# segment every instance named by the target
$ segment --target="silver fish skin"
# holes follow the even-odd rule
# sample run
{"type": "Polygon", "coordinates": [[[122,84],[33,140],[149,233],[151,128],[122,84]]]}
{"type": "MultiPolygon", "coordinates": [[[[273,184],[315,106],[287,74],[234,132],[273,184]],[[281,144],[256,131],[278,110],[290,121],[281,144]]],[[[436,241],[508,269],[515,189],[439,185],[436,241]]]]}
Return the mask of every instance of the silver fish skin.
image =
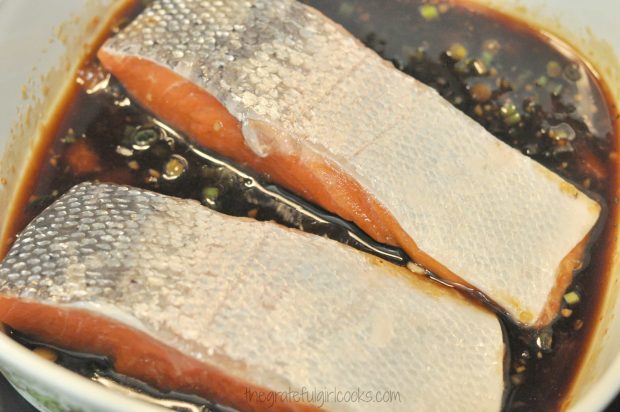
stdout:
{"type": "Polygon", "coordinates": [[[418,249],[499,304],[517,321],[527,326],[541,326],[554,319],[561,297],[584,253],[576,247],[586,242],[601,214],[601,206],[567,181],[503,143],[450,104],[430,88],[393,68],[342,28],[312,8],[290,0],[156,0],[134,22],[105,44],[102,51],[112,56],[131,56],[152,61],[191,81],[216,98],[242,123],[245,143],[259,157],[283,152],[311,165],[321,158],[360,184],[370,198],[374,198],[390,213],[414,243],[401,244],[407,251],[418,249]]]}
{"type": "Polygon", "coordinates": [[[321,406],[333,411],[400,411],[423,410],[446,411],[499,411],[502,402],[504,345],[501,327],[495,316],[452,291],[412,275],[406,270],[323,237],[309,235],[270,223],[226,216],[210,210],[193,201],[181,200],[137,189],[112,185],[84,183],[70,190],[32,222],[19,237],[0,268],[0,294],[62,308],[81,308],[140,330],[195,359],[219,368],[237,379],[277,391],[303,390],[386,391],[398,392],[399,399],[386,403],[339,403],[332,400],[321,406]]]}

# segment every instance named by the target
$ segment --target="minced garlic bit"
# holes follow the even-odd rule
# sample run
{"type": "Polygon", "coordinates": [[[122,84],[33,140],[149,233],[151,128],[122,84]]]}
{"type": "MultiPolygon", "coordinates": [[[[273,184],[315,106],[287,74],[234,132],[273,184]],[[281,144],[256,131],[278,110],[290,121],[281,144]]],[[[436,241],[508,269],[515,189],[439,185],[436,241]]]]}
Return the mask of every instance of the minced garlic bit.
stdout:
{"type": "Polygon", "coordinates": [[[572,309],[566,308],[565,308],[561,310],[561,313],[562,317],[567,318],[571,316],[573,312],[572,309]]]}
{"type": "Polygon", "coordinates": [[[568,305],[572,306],[578,304],[580,301],[580,297],[578,293],[574,291],[573,291],[564,295],[564,300],[568,305]]]}
{"type": "Polygon", "coordinates": [[[468,50],[465,46],[460,43],[455,43],[450,47],[448,51],[448,55],[453,59],[459,61],[464,59],[467,58],[468,54],[469,54],[468,50]]]}

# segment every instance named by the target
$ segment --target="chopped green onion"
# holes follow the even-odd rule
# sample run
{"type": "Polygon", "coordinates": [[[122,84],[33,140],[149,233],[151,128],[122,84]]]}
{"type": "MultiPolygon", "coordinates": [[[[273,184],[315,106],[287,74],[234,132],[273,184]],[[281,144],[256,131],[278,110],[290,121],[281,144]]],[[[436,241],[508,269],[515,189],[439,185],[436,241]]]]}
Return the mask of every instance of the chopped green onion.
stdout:
{"type": "Polygon", "coordinates": [[[508,126],[512,126],[517,125],[521,120],[521,116],[518,112],[504,119],[504,121],[508,126]]]}
{"type": "Polygon", "coordinates": [[[158,131],[152,128],[146,128],[142,129],[137,129],[132,136],[132,147],[136,150],[142,151],[150,148],[152,144],[159,140],[160,135],[158,131]]]}
{"type": "Polygon", "coordinates": [[[565,294],[563,298],[566,303],[571,306],[578,304],[580,301],[580,297],[578,293],[574,291],[565,294]]]}
{"type": "Polygon", "coordinates": [[[558,62],[554,61],[550,61],[547,65],[547,74],[549,77],[556,78],[560,76],[561,76],[563,71],[561,66],[558,62]]]}
{"type": "Polygon", "coordinates": [[[216,187],[205,187],[202,191],[202,199],[203,203],[206,203],[210,205],[214,205],[216,201],[219,196],[219,189],[216,187]]]}
{"type": "Polygon", "coordinates": [[[566,140],[570,141],[574,140],[576,136],[576,132],[574,130],[569,124],[565,123],[561,123],[555,126],[551,126],[549,130],[549,137],[550,137],[556,140],[566,140]]]}
{"type": "Polygon", "coordinates": [[[468,60],[460,60],[454,66],[457,73],[464,75],[467,75],[470,71],[470,61],[468,60]]]}
{"type": "Polygon", "coordinates": [[[69,128],[66,135],[61,139],[61,142],[67,144],[75,143],[77,140],[76,135],[75,137],[75,132],[73,128],[69,128]]]}
{"type": "Polygon", "coordinates": [[[548,82],[548,78],[546,76],[542,76],[537,80],[536,81],[536,85],[540,87],[544,87],[546,86],[548,82]]]}
{"type": "Polygon", "coordinates": [[[564,70],[564,77],[570,81],[575,82],[579,81],[580,80],[582,76],[580,66],[575,63],[570,63],[572,64],[567,65],[564,70]]]}
{"type": "Polygon", "coordinates": [[[459,61],[465,59],[468,55],[469,53],[467,48],[463,45],[459,43],[454,43],[456,44],[451,45],[448,51],[448,55],[455,60],[459,61]]]}
{"type": "Polygon", "coordinates": [[[492,53],[488,51],[484,51],[481,56],[481,59],[480,59],[486,66],[490,66],[492,63],[495,57],[496,56],[492,53]]]}
{"type": "Polygon", "coordinates": [[[564,86],[562,84],[558,84],[553,87],[551,93],[552,91],[553,96],[555,96],[557,97],[561,95],[564,86]]]}
{"type": "Polygon", "coordinates": [[[174,180],[179,178],[187,169],[188,165],[186,160],[180,156],[175,155],[165,164],[163,176],[165,180],[174,180]]]}
{"type": "Polygon", "coordinates": [[[508,102],[500,109],[501,115],[505,118],[509,117],[517,113],[517,107],[512,103],[508,102]]]}
{"type": "Polygon", "coordinates": [[[440,15],[438,10],[436,6],[430,4],[420,5],[419,10],[420,14],[425,20],[430,21],[438,19],[440,15]]]}
{"type": "Polygon", "coordinates": [[[499,110],[503,118],[505,123],[509,126],[513,126],[517,124],[521,121],[521,115],[518,111],[517,107],[512,103],[508,102],[499,110]]]}

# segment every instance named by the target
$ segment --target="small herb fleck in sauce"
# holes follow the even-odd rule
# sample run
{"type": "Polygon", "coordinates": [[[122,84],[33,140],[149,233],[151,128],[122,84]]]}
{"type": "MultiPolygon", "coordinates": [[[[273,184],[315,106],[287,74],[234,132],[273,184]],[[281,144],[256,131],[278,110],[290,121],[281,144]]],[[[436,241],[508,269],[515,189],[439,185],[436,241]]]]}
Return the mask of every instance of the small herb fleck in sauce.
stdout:
{"type": "MultiPolygon", "coordinates": [[[[609,205],[614,205],[610,189],[615,183],[616,147],[612,113],[601,87],[585,64],[564,47],[558,47],[528,28],[500,16],[458,6],[458,2],[407,0],[304,0],[342,25],[398,68],[436,89],[442,96],[481,124],[497,137],[594,194],[609,205]]],[[[39,168],[37,180],[33,182],[30,200],[19,217],[18,230],[71,187],[81,181],[94,180],[133,185],[180,197],[196,199],[206,206],[229,214],[274,221],[336,239],[404,264],[402,252],[375,244],[348,224],[289,196],[252,175],[210,154],[195,151],[179,136],[132,103],[120,86],[93,60],[80,71],[77,81],[80,87],[50,140],[45,164],[32,166],[39,168]]],[[[578,277],[564,297],[558,321],[540,331],[524,331],[505,321],[509,350],[505,411],[556,410],[566,394],[582,355],[596,315],[597,301],[607,268],[612,221],[592,249],[591,263],[578,277]]],[[[130,14],[120,24],[126,24],[131,18],[130,14]]],[[[73,370],[83,371],[72,362],[73,370]]]]}

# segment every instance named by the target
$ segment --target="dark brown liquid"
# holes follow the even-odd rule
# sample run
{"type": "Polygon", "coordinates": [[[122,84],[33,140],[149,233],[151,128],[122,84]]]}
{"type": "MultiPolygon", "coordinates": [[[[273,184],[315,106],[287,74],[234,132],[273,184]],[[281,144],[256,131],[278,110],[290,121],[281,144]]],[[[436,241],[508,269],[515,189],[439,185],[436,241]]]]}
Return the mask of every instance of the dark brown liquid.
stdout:
{"type": "MultiPolygon", "coordinates": [[[[606,204],[609,214],[606,226],[592,248],[591,262],[577,278],[570,289],[579,293],[581,302],[569,308],[552,326],[540,332],[524,331],[505,321],[510,352],[505,411],[558,410],[579,366],[598,314],[599,296],[606,283],[616,219],[616,132],[614,128],[615,109],[608,104],[603,87],[578,57],[557,49],[530,28],[500,16],[447,3],[434,3],[421,10],[422,1],[344,0],[305,0],[341,24],[397,67],[436,89],[448,100],[484,126],[497,137],[599,197],[606,204]]],[[[205,205],[229,214],[271,220],[329,237],[401,262],[400,251],[374,244],[349,225],[291,197],[292,203],[278,199],[277,188],[261,187],[261,180],[236,171],[215,156],[209,161],[195,153],[172,133],[164,130],[145,112],[130,102],[121,87],[113,80],[98,92],[91,90],[107,76],[92,59],[79,75],[80,86],[64,109],[57,126],[45,140],[45,161],[32,165],[34,179],[27,184],[29,200],[18,217],[15,234],[55,199],[77,183],[88,179],[133,185],[176,196],[201,200],[205,205]],[[72,158],[72,151],[93,160],[80,165],[72,158]]]]}

